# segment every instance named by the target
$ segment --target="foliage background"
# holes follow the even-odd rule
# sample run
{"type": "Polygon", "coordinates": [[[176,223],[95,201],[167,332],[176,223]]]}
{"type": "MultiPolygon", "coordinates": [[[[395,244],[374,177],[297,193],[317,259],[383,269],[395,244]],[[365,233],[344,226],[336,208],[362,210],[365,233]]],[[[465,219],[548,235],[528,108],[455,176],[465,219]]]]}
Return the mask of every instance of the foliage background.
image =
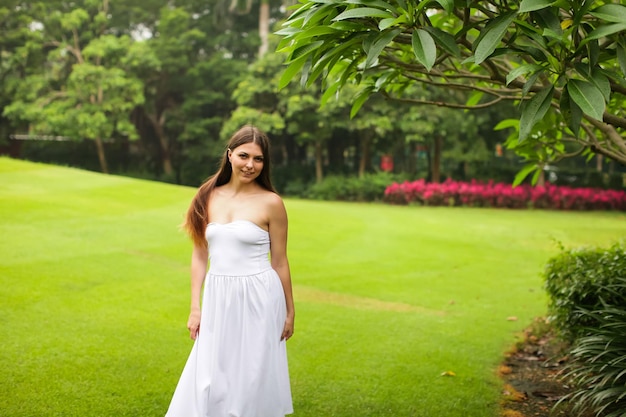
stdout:
{"type": "MultiPolygon", "coordinates": [[[[360,113],[350,119],[352,107],[361,90],[358,86],[346,84],[332,101],[321,81],[302,86],[294,82],[283,88],[286,54],[273,52],[284,36],[261,36],[260,26],[277,32],[290,12],[290,3],[273,1],[241,2],[174,0],[164,5],[161,1],[81,0],[74,2],[9,0],[0,5],[0,90],[0,152],[18,157],[188,185],[198,185],[218,164],[227,136],[244,123],[256,123],[270,134],[274,144],[275,180],[281,192],[306,196],[309,187],[330,175],[363,177],[381,170],[383,158],[393,160],[392,173],[410,179],[424,178],[431,181],[479,179],[511,182],[525,162],[510,145],[509,130],[493,130],[501,120],[518,118],[521,109],[511,102],[471,112],[460,109],[392,102],[379,95],[360,102],[360,113]],[[258,48],[264,41],[270,45],[262,55],[258,48]],[[318,107],[321,99],[328,101],[325,107],[318,107]]],[[[623,187],[623,166],[605,158],[589,156],[594,160],[543,161],[547,180],[577,186],[623,187]]],[[[404,96],[424,103],[447,102],[463,105],[468,97],[456,90],[415,83],[402,87],[404,96]]],[[[610,108],[619,108],[623,96],[613,95],[610,108]]],[[[555,121],[546,115],[546,128],[555,121]]]]}

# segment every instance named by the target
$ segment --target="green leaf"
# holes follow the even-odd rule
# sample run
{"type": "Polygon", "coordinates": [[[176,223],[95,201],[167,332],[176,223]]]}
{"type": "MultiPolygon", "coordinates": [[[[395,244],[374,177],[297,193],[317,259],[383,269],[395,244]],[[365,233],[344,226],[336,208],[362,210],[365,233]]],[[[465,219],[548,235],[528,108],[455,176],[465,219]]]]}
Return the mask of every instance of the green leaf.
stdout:
{"type": "Polygon", "coordinates": [[[437,51],[435,43],[433,39],[427,31],[420,29],[416,29],[412,35],[412,45],[414,53],[419,63],[420,63],[429,71],[431,70],[436,60],[437,51]]]}
{"type": "Polygon", "coordinates": [[[547,7],[551,6],[554,0],[522,0],[519,10],[520,13],[528,12],[543,9],[547,7]]]}
{"type": "Polygon", "coordinates": [[[524,76],[529,73],[533,74],[543,69],[541,66],[536,64],[525,64],[516,68],[509,73],[506,78],[506,84],[507,86],[514,80],[519,77],[524,76]]]}
{"type": "Polygon", "coordinates": [[[325,45],[323,41],[319,40],[314,42],[306,43],[302,46],[298,47],[290,54],[289,59],[287,63],[297,60],[303,56],[308,55],[313,51],[323,45],[325,45]]]}
{"type": "Polygon", "coordinates": [[[381,87],[383,87],[391,80],[397,77],[398,76],[398,72],[394,71],[387,71],[376,80],[375,85],[375,90],[377,91],[381,89],[381,87]]]}
{"type": "Polygon", "coordinates": [[[540,72],[536,72],[528,78],[522,89],[522,97],[525,97],[535,83],[537,79],[541,73],[540,72]]]}
{"type": "Polygon", "coordinates": [[[514,187],[522,183],[527,176],[534,171],[538,170],[538,165],[534,163],[530,163],[532,164],[528,164],[521,169],[516,175],[512,185],[514,187]]]}
{"type": "Polygon", "coordinates": [[[484,93],[480,91],[474,90],[470,95],[467,101],[466,101],[465,105],[471,107],[477,105],[483,97],[484,93]]]}
{"type": "Polygon", "coordinates": [[[287,86],[295,76],[302,68],[307,60],[307,56],[302,56],[299,60],[291,61],[279,79],[278,88],[281,89],[287,86]]]}
{"type": "Polygon", "coordinates": [[[591,83],[589,82],[574,79],[568,82],[567,86],[571,99],[580,107],[584,114],[586,114],[593,118],[602,121],[606,103],[600,90],[591,83]]]}
{"type": "Polygon", "coordinates": [[[590,68],[591,68],[595,67],[598,63],[598,62],[600,55],[600,49],[599,45],[598,40],[592,40],[586,44],[587,51],[588,57],[588,63],[590,68]]]}
{"type": "Polygon", "coordinates": [[[508,28],[515,18],[517,12],[509,12],[493,20],[485,27],[484,31],[486,32],[476,47],[474,55],[476,64],[480,64],[485,60],[493,53],[504,36],[508,28]]]}
{"type": "Polygon", "coordinates": [[[325,69],[330,71],[337,62],[345,55],[350,55],[350,53],[346,53],[345,51],[350,49],[361,48],[358,46],[361,42],[362,35],[358,35],[346,40],[333,48],[325,52],[324,55],[315,62],[314,66],[309,78],[309,84],[312,84],[321,74],[325,69]]]}
{"type": "Polygon", "coordinates": [[[335,82],[329,86],[323,94],[320,100],[320,107],[324,106],[327,102],[332,96],[337,94],[338,91],[340,86],[339,82],[335,82]]]}
{"type": "Polygon", "coordinates": [[[274,32],[274,34],[284,36],[290,36],[301,32],[303,31],[299,28],[291,27],[287,27],[274,32]]]}
{"type": "Polygon", "coordinates": [[[542,36],[543,28],[549,27],[546,22],[540,23],[540,19],[543,22],[542,13],[535,13],[537,22],[537,26],[532,26],[525,22],[518,19],[515,22],[519,31],[519,35],[524,35],[529,38],[530,42],[524,39],[524,36],[521,36],[518,43],[520,43],[525,46],[530,46],[534,48],[540,48],[543,52],[547,48],[547,44],[546,40],[542,36]]]}
{"type": "Polygon", "coordinates": [[[331,27],[340,31],[349,32],[361,32],[365,31],[363,25],[357,22],[347,21],[338,21],[334,22],[330,25],[331,27]]]}
{"type": "Polygon", "coordinates": [[[347,10],[335,17],[332,21],[337,21],[355,18],[373,17],[382,18],[387,18],[394,17],[391,13],[386,11],[374,8],[365,7],[361,8],[358,8],[347,10]]]}
{"type": "MultiPolygon", "coordinates": [[[[368,6],[376,7],[383,10],[388,10],[396,13],[398,12],[396,6],[390,3],[380,0],[345,0],[345,3],[352,4],[356,4],[368,6]]],[[[331,0],[331,3],[336,3],[336,0],[331,0]]]]}
{"type": "Polygon", "coordinates": [[[626,21],[626,6],[617,4],[609,4],[599,7],[590,12],[594,16],[609,22],[622,23],[626,21]]]}
{"type": "Polygon", "coordinates": [[[601,71],[596,69],[592,74],[590,80],[602,94],[604,98],[607,103],[610,101],[611,91],[610,81],[601,71]]]}
{"type": "Polygon", "coordinates": [[[550,106],[554,91],[554,86],[550,86],[549,88],[546,88],[537,93],[529,100],[523,103],[520,121],[519,142],[524,141],[528,136],[537,122],[543,118],[550,106]]]}
{"type": "Polygon", "coordinates": [[[527,54],[534,59],[534,60],[539,62],[547,60],[547,56],[545,52],[541,49],[536,47],[531,46],[527,46],[518,44],[516,47],[517,50],[523,52],[527,54]]]}
{"type": "Polygon", "coordinates": [[[309,75],[311,70],[312,64],[312,60],[309,56],[309,58],[307,58],[301,70],[301,74],[300,83],[301,86],[306,86],[309,75]]]}
{"type": "Polygon", "coordinates": [[[454,37],[448,33],[434,27],[427,26],[422,29],[427,31],[433,38],[436,41],[437,45],[452,55],[458,58],[462,56],[459,48],[454,37]]]}
{"type": "Polygon", "coordinates": [[[393,18],[387,18],[380,20],[379,25],[379,30],[382,31],[392,26],[396,23],[396,19],[392,17],[393,18]]]}
{"type": "Polygon", "coordinates": [[[362,106],[369,97],[372,92],[372,88],[371,87],[367,87],[358,93],[354,100],[354,102],[351,109],[350,116],[351,119],[354,118],[362,106]]]}
{"type": "Polygon", "coordinates": [[[497,130],[502,130],[510,128],[515,128],[513,129],[519,130],[519,119],[505,119],[497,124],[494,128],[494,130],[499,131],[497,130]]]}
{"type": "Polygon", "coordinates": [[[616,47],[616,53],[618,62],[622,71],[622,75],[626,78],[626,47],[624,43],[618,43],[616,47]]]}
{"type": "Polygon", "coordinates": [[[454,8],[454,0],[436,0],[436,2],[440,4],[447,13],[450,14],[453,12],[454,8]]]}
{"type": "Polygon", "coordinates": [[[544,29],[548,28],[553,32],[557,34],[562,34],[561,19],[558,15],[558,9],[552,8],[545,8],[532,13],[532,16],[536,21],[539,26],[544,29]]]}
{"type": "MultiPolygon", "coordinates": [[[[356,72],[355,70],[358,65],[358,61],[356,60],[352,60],[342,71],[338,72],[341,73],[340,82],[339,80],[340,86],[346,85],[345,84],[352,74],[356,72]]],[[[358,85],[360,82],[359,75],[358,71],[357,73],[353,78],[353,79],[358,85]]],[[[345,63],[345,61],[341,63],[345,63]]]]}
{"type": "Polygon", "coordinates": [[[587,35],[581,42],[579,47],[583,46],[587,43],[592,40],[603,38],[619,32],[626,31],[626,23],[616,23],[608,25],[600,26],[587,35]]]}
{"type": "Polygon", "coordinates": [[[329,26],[314,26],[294,36],[294,39],[299,41],[305,39],[323,35],[333,34],[337,34],[337,30],[329,26]]]}
{"type": "Polygon", "coordinates": [[[309,27],[316,26],[321,23],[330,16],[334,17],[337,13],[336,5],[332,4],[324,4],[323,6],[315,8],[311,8],[309,12],[304,15],[304,19],[300,27],[309,27]]]}
{"type": "Polygon", "coordinates": [[[560,111],[563,117],[566,122],[569,129],[571,130],[575,137],[579,137],[580,128],[580,124],[582,119],[582,111],[578,105],[571,100],[569,93],[566,86],[562,91],[560,102],[560,111]]]}
{"type": "Polygon", "coordinates": [[[401,23],[406,23],[407,15],[405,14],[401,14],[401,15],[395,18],[391,18],[383,19],[382,18],[380,22],[378,22],[378,29],[382,31],[392,26],[396,26],[401,23]]]}
{"type": "Polygon", "coordinates": [[[374,40],[370,47],[365,50],[367,57],[364,66],[365,69],[369,68],[377,59],[382,51],[398,34],[402,32],[402,28],[396,28],[385,32],[381,32],[379,36],[374,40]]]}
{"type": "Polygon", "coordinates": [[[542,171],[538,166],[536,171],[535,171],[531,180],[531,184],[534,185],[536,185],[542,171]]]}

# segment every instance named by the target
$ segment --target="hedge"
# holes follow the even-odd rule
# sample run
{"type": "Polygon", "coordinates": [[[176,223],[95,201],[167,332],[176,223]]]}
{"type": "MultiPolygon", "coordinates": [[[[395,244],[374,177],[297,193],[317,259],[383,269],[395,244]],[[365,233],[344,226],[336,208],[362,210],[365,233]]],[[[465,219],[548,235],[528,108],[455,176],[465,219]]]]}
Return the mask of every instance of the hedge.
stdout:
{"type": "Polygon", "coordinates": [[[611,210],[626,211],[626,191],[610,190],[591,188],[573,188],[566,186],[547,185],[542,187],[538,186],[522,185],[515,187],[509,184],[477,181],[467,182],[460,182],[449,180],[442,183],[428,183],[423,179],[412,182],[394,183],[385,189],[384,201],[393,204],[420,204],[432,206],[463,206],[509,208],[516,209],[527,208],[567,210],[611,210]]]}
{"type": "Polygon", "coordinates": [[[545,273],[545,286],[549,296],[549,312],[551,321],[562,336],[572,344],[570,355],[572,359],[567,368],[567,377],[574,387],[574,391],[563,399],[573,404],[573,411],[580,415],[590,411],[597,416],[618,417],[626,415],[626,249],[624,242],[605,249],[590,248],[565,250],[547,263],[545,273]]]}

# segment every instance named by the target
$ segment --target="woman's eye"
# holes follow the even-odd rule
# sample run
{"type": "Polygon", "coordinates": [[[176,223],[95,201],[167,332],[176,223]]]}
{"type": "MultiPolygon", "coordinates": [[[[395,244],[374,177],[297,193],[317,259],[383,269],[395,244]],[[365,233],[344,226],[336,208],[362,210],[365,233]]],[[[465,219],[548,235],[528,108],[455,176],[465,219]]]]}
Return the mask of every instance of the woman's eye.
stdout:
{"type": "Polygon", "coordinates": [[[262,157],[258,157],[254,159],[258,162],[263,162],[263,158],[262,157]]]}

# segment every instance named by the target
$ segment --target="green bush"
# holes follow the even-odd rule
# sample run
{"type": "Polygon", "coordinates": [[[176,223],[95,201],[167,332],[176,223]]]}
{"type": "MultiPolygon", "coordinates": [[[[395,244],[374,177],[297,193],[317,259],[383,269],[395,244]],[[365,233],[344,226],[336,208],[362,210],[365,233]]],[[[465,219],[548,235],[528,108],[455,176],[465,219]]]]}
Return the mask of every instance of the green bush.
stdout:
{"type": "Polygon", "coordinates": [[[315,167],[307,165],[292,163],[293,164],[277,165],[272,166],[272,180],[273,184],[279,193],[286,196],[303,197],[308,186],[310,184],[315,181],[315,167]]]}
{"type": "Polygon", "coordinates": [[[587,330],[587,334],[576,341],[571,353],[572,360],[568,366],[568,375],[575,387],[574,391],[566,398],[573,406],[572,410],[580,415],[588,411],[594,412],[596,416],[613,417],[623,417],[626,413],[626,277],[616,278],[616,283],[603,286],[601,292],[605,294],[612,294],[611,303],[603,302],[601,308],[594,310],[583,308],[578,309],[581,316],[589,319],[595,326],[587,330]]]}
{"type": "Polygon", "coordinates": [[[549,310],[550,318],[563,337],[570,342],[588,334],[590,328],[597,327],[596,317],[582,312],[600,310],[605,305],[618,305],[615,301],[620,299],[620,295],[608,289],[626,276],[626,247],[623,242],[607,249],[589,248],[565,250],[548,262],[545,271],[545,287],[549,296],[549,310]]]}
{"type": "Polygon", "coordinates": [[[611,189],[615,189],[618,190],[626,188],[624,185],[624,177],[626,174],[618,173],[610,173],[612,174],[608,174],[608,177],[607,188],[611,189]]]}
{"type": "Polygon", "coordinates": [[[367,174],[360,178],[356,177],[328,176],[320,183],[314,184],[306,191],[305,196],[312,199],[327,200],[358,201],[362,202],[375,201],[379,201],[383,199],[386,187],[395,181],[400,180],[399,176],[384,172],[380,172],[373,174],[367,174]]]}

